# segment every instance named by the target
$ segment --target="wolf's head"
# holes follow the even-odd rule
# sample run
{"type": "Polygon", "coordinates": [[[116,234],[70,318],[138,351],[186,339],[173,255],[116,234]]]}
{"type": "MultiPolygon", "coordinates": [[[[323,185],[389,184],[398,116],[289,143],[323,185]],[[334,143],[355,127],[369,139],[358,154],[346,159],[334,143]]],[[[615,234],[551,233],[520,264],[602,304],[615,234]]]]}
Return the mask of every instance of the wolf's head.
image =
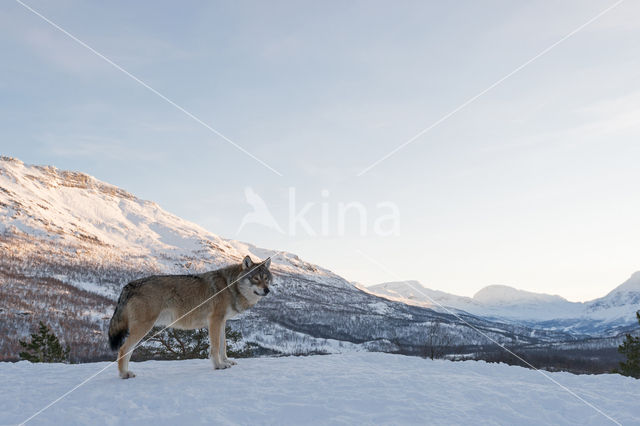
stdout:
{"type": "Polygon", "coordinates": [[[266,296],[270,291],[269,286],[272,281],[272,275],[269,269],[272,260],[269,258],[262,262],[258,263],[254,263],[248,254],[242,261],[242,273],[244,277],[243,281],[248,284],[251,292],[259,297],[266,296]]]}

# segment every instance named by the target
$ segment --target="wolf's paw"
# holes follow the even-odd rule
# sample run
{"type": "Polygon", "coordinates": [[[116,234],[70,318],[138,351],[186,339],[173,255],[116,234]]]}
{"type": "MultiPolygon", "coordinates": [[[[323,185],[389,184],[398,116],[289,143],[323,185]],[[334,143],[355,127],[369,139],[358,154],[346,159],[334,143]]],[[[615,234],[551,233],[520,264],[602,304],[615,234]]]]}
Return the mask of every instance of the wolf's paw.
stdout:
{"type": "Polygon", "coordinates": [[[124,373],[119,374],[122,379],[134,378],[135,376],[134,372],[128,371],[124,373]]]}
{"type": "Polygon", "coordinates": [[[226,361],[226,360],[214,366],[215,369],[225,369],[229,368],[233,365],[230,361],[226,361]]]}
{"type": "Polygon", "coordinates": [[[233,360],[227,359],[227,362],[231,364],[232,365],[237,365],[237,362],[233,360]]]}

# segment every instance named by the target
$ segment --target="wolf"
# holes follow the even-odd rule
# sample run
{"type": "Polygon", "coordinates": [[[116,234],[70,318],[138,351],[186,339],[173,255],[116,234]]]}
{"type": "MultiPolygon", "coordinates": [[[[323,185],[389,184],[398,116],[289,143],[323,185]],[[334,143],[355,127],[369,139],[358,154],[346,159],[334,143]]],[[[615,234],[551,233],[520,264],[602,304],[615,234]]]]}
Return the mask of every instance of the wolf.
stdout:
{"type": "Polygon", "coordinates": [[[247,255],[240,264],[236,264],[220,269],[199,274],[187,275],[163,275],[147,277],[128,283],[121,292],[113,315],[110,321],[108,336],[111,349],[118,350],[118,364],[119,376],[124,379],[136,377],[127,367],[134,348],[154,325],[185,329],[194,329],[208,327],[210,343],[210,355],[214,369],[226,369],[237,363],[227,358],[225,332],[226,320],[252,307],[270,292],[269,286],[273,278],[270,271],[271,259],[256,263],[247,255]]]}

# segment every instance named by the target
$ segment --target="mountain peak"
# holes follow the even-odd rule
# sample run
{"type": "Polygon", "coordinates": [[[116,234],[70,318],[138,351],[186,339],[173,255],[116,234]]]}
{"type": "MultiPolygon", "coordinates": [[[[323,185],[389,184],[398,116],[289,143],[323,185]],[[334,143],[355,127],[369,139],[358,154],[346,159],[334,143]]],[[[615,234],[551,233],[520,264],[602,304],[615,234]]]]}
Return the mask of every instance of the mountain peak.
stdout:
{"type": "Polygon", "coordinates": [[[565,299],[559,296],[530,292],[503,285],[490,285],[479,290],[473,297],[474,300],[481,303],[490,305],[493,304],[517,304],[524,303],[547,302],[555,302],[566,301],[565,299]]]}
{"type": "Polygon", "coordinates": [[[609,295],[616,293],[623,292],[640,292],[640,271],[637,271],[630,276],[630,278],[610,292],[609,295]]]}
{"type": "Polygon", "coordinates": [[[26,190],[32,195],[37,195],[47,191],[52,188],[58,188],[62,187],[91,190],[106,196],[134,201],[144,202],[128,192],[118,187],[99,180],[92,176],[82,172],[62,170],[50,165],[43,166],[26,164],[20,160],[12,157],[0,156],[0,174],[9,178],[3,182],[2,188],[15,194],[22,193],[26,190]]]}
{"type": "Polygon", "coordinates": [[[19,164],[23,164],[23,162],[22,161],[18,159],[13,157],[7,156],[2,155],[1,157],[0,155],[0,161],[6,162],[10,162],[19,164]]]}

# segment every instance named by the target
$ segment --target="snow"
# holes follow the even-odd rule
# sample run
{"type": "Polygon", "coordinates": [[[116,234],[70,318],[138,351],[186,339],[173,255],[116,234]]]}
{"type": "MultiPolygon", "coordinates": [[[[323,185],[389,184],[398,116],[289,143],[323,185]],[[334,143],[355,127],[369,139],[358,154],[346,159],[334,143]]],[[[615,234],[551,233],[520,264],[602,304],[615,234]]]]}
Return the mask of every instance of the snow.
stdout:
{"type": "Polygon", "coordinates": [[[382,315],[386,314],[392,311],[388,305],[386,303],[382,302],[374,302],[376,303],[372,303],[368,304],[368,306],[371,311],[376,313],[382,315]]]}
{"type": "Polygon", "coordinates": [[[181,253],[190,253],[198,249],[203,237],[220,244],[222,239],[189,222],[162,210],[154,203],[139,199],[123,190],[81,173],[61,171],[53,167],[43,167],[26,165],[20,161],[3,159],[0,163],[0,202],[18,207],[21,214],[13,215],[7,211],[1,221],[5,227],[13,226],[31,235],[36,234],[51,238],[61,234],[66,238],[75,235],[88,235],[104,244],[139,252],[143,254],[171,250],[181,253]]]}
{"type": "MultiPolygon", "coordinates": [[[[537,372],[517,367],[473,361],[454,362],[376,353],[356,353],[325,356],[242,359],[232,369],[213,371],[208,360],[170,361],[152,361],[131,364],[138,377],[125,381],[116,377],[116,366],[105,362],[79,365],[12,363],[0,364],[3,385],[0,389],[0,424],[21,422],[88,377],[107,366],[106,370],[33,419],[28,424],[285,424],[469,424],[612,424],[610,420],[537,372]]],[[[640,407],[634,397],[640,393],[640,381],[616,375],[578,376],[567,373],[545,373],[622,424],[640,424],[640,407]]]]}

